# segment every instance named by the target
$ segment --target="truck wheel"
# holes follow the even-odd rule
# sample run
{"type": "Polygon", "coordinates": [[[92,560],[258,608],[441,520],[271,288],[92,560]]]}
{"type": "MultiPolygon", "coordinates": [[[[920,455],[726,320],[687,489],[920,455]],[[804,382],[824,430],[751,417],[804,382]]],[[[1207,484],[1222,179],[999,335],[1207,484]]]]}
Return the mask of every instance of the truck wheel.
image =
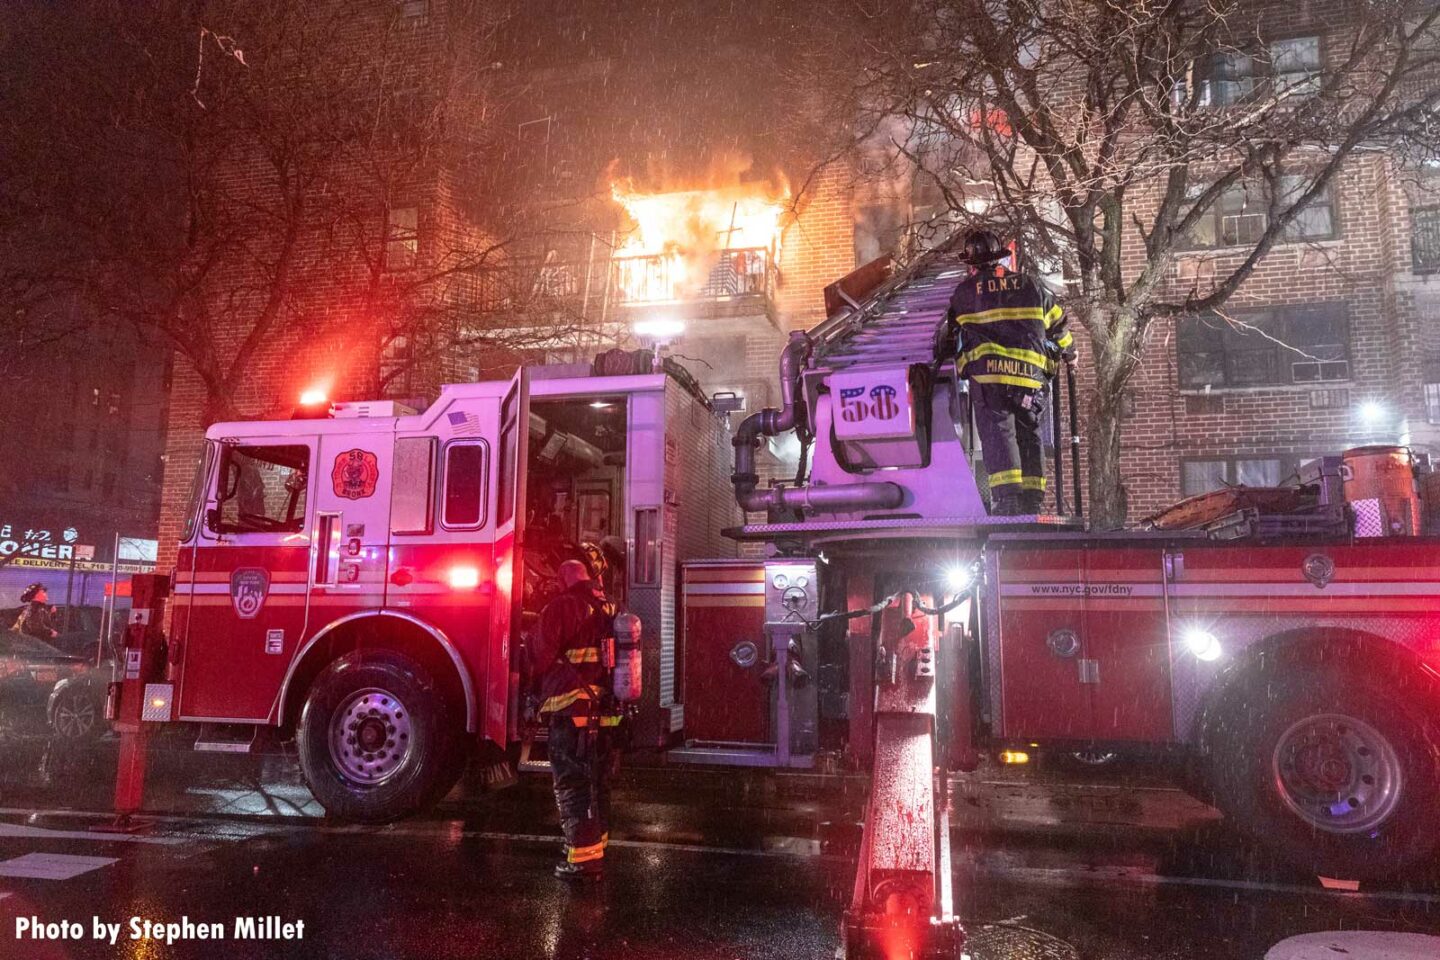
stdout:
{"type": "Polygon", "coordinates": [[[301,712],[297,738],[300,763],[311,791],[329,814],[340,819],[364,822],[387,822],[417,811],[454,783],[456,744],[447,700],[423,667],[406,656],[388,651],[356,651],[328,665],[314,681],[301,712]]]}
{"type": "Polygon", "coordinates": [[[1440,841],[1432,815],[1440,790],[1440,729],[1426,718],[1421,700],[1404,697],[1404,686],[1384,690],[1370,682],[1337,670],[1321,670],[1243,683],[1226,698],[1213,726],[1212,781],[1218,806],[1252,836],[1274,847],[1296,865],[1323,875],[1366,880],[1389,878],[1430,855],[1440,841]]]}

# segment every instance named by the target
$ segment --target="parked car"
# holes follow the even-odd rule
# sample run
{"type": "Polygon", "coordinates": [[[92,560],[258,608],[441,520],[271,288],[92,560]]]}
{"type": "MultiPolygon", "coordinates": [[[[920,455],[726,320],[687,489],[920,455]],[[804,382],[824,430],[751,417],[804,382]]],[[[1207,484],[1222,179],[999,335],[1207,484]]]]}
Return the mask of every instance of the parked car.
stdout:
{"type": "Polygon", "coordinates": [[[113,661],[102,658],[77,656],[63,652],[51,644],[8,629],[0,633],[0,731],[14,735],[33,734],[54,735],[69,741],[83,741],[97,736],[104,731],[104,703],[113,661]]]}

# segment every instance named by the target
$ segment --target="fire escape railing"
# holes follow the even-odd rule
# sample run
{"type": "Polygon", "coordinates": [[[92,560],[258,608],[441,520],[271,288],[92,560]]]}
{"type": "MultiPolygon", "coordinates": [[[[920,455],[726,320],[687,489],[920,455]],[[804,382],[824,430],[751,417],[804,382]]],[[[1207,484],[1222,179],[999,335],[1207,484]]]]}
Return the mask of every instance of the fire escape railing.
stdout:
{"type": "Polygon", "coordinates": [[[764,248],[732,248],[715,253],[697,262],[666,255],[603,257],[592,262],[545,259],[516,259],[502,265],[456,273],[450,283],[450,297],[483,315],[543,305],[561,306],[579,316],[602,316],[618,307],[681,302],[711,302],[755,298],[768,303],[774,300],[778,273],[771,250],[764,248]]]}
{"type": "Polygon", "coordinates": [[[696,264],[684,262],[671,255],[630,256],[614,258],[611,262],[611,283],[617,303],[638,304],[683,301],[709,301],[751,296],[774,298],[776,274],[770,250],[758,247],[725,249],[696,264]]]}

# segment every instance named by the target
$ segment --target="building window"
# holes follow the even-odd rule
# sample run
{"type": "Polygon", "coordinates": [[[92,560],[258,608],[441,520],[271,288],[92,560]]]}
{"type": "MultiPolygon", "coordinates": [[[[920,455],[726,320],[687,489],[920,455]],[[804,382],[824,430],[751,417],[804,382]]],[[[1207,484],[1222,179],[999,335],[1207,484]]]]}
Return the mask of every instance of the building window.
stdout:
{"type": "Polygon", "coordinates": [[[1289,454],[1273,454],[1239,457],[1222,457],[1185,459],[1180,462],[1181,495],[1186,498],[1233,486],[1271,487],[1280,485],[1295,473],[1301,465],[1313,459],[1313,455],[1289,454]]]}
{"type": "MultiPolygon", "coordinates": [[[[1261,56],[1238,50],[1218,51],[1196,66],[1197,94],[1195,105],[1202,108],[1230,106],[1263,95],[1295,99],[1313,96],[1319,90],[1322,65],[1321,41],[1317,35],[1270,40],[1261,56]]],[[[1183,105],[1188,99],[1188,89],[1183,81],[1175,85],[1176,104],[1183,105]]]]}
{"type": "MultiPolygon", "coordinates": [[[[1299,211],[1295,219],[1285,229],[1283,239],[1290,242],[1320,241],[1337,237],[1336,220],[1336,207],[1332,182],[1327,184],[1324,189],[1299,211]]],[[[1304,175],[1285,175],[1280,178],[1280,202],[1282,209],[1293,205],[1312,185],[1311,179],[1304,175]]]]}
{"type": "Polygon", "coordinates": [[[385,259],[385,267],[393,270],[414,268],[418,254],[418,210],[414,207],[391,208],[387,217],[385,259]]]}
{"type": "MultiPolygon", "coordinates": [[[[1184,247],[1188,249],[1211,249],[1220,247],[1253,245],[1261,239],[1269,225],[1269,191],[1263,183],[1251,181],[1234,184],[1215,200],[1185,238],[1184,247]]],[[[1286,228],[1281,239],[1286,242],[1310,242],[1333,239],[1337,236],[1335,198],[1333,184],[1328,184],[1298,214],[1286,228]]],[[[1312,184],[1306,175],[1281,176],[1279,200],[1282,208],[1293,204],[1312,184]]],[[[1210,185],[1205,183],[1192,184],[1187,193],[1192,201],[1199,198],[1210,185]]]]}
{"type": "Polygon", "coordinates": [[[402,397],[409,396],[415,357],[410,337],[403,335],[396,335],[391,337],[383,344],[379,359],[379,372],[381,395],[388,397],[402,397]]]}
{"type": "Polygon", "coordinates": [[[1257,69],[1255,58],[1239,51],[1227,51],[1214,54],[1198,68],[1199,86],[1197,105],[1202,107],[1223,106],[1239,102],[1254,94],[1257,69]]]}
{"type": "Polygon", "coordinates": [[[1177,342],[1180,387],[1190,389],[1282,385],[1349,380],[1349,323],[1344,303],[1276,306],[1265,310],[1233,312],[1228,319],[1214,314],[1182,318],[1178,323],[1177,342]]]}
{"type": "Polygon", "coordinates": [[[1424,386],[1424,397],[1427,421],[1433,424],[1440,423],[1440,382],[1426,382],[1424,386]]]}
{"type": "Polygon", "coordinates": [[[1320,37],[1316,36],[1306,36],[1272,41],[1268,46],[1270,81],[1272,91],[1275,95],[1290,98],[1314,96],[1319,90],[1322,61],[1320,37]]]}
{"type": "Polygon", "coordinates": [[[1416,274],[1428,274],[1440,272],[1440,207],[1428,207],[1412,210],[1411,240],[1413,269],[1416,274]]]}

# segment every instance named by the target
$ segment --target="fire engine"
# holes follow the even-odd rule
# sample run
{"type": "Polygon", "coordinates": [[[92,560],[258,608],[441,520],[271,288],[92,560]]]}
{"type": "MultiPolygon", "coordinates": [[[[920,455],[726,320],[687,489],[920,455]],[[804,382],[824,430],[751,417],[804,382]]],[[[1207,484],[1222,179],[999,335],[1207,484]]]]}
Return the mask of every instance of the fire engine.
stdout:
{"type": "Polygon", "coordinates": [[[943,247],[896,272],[865,268],[828,289],[829,319],[791,337],[780,359],[780,405],[734,423],[674,368],[523,367],[511,381],[448,385],[422,413],[384,402],[335,404],[324,417],[212,425],[174,571],[164,656],[126,663],[145,684],[145,720],[198,725],[200,749],[246,749],[257,731],[293,732],[306,781],[331,816],[371,822],[403,817],[445,794],[474,750],[516,754],[525,738],[520,649],[563,545],[589,543],[611,593],[644,625],[632,742],[675,763],[800,769],[846,761],[870,772],[871,791],[845,939],[854,956],[953,956],[963,937],[951,906],[947,804],[949,777],[999,749],[1101,750],[1177,758],[1188,780],[1247,832],[1320,873],[1367,879],[1430,856],[1440,840],[1433,813],[1440,787],[1440,548],[1434,538],[1435,474],[1406,450],[1366,448],[1315,461],[1284,489],[1224,491],[1170,510],[1142,529],[1091,533],[1073,513],[991,518],[974,477],[964,389],[939,348],[947,299],[964,267],[943,247]],[[794,479],[761,484],[756,452],[787,436],[799,439],[801,468],[794,479]]]}

